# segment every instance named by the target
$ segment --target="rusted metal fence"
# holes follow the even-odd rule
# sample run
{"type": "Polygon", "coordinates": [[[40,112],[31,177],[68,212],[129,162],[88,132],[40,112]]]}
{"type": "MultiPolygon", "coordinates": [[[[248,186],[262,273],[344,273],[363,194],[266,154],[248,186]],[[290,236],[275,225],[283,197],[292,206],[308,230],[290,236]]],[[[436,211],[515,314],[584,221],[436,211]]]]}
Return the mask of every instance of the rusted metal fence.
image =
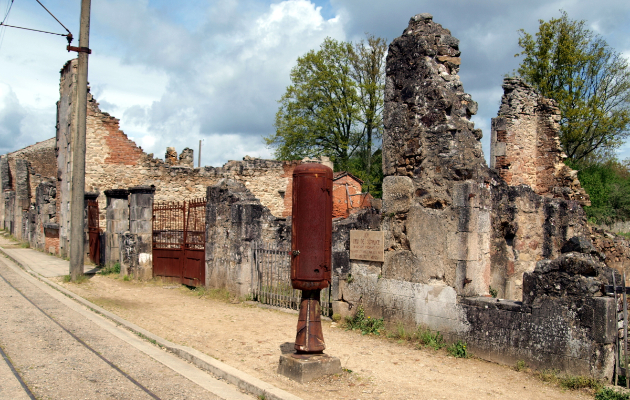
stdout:
{"type": "MultiPolygon", "coordinates": [[[[290,246],[256,242],[252,246],[252,289],[254,300],[277,307],[299,310],[301,290],[292,289],[291,278],[291,261],[290,246]]],[[[321,290],[320,300],[322,315],[327,316],[332,316],[331,287],[321,290]]]]}

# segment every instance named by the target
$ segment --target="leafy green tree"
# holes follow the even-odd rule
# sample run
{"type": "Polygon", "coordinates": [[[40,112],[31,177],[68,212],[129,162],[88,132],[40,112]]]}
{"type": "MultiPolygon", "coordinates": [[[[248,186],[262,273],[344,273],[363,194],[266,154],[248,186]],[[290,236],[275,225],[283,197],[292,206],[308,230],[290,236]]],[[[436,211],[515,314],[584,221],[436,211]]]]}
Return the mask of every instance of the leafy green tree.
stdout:
{"type": "Polygon", "coordinates": [[[570,20],[566,12],[562,12],[561,17],[547,21],[539,20],[539,31],[533,36],[522,29],[519,45],[523,50],[519,55],[525,56],[516,72],[543,95],[556,100],[562,113],[560,138],[564,151],[571,160],[592,160],[610,155],[614,149],[620,146],[630,133],[630,71],[627,60],[608,46],[605,40],[585,27],[585,21],[570,20]]]}
{"type": "Polygon", "coordinates": [[[591,206],[585,208],[586,215],[592,223],[611,223],[617,221],[625,221],[630,219],[630,170],[627,162],[621,163],[615,160],[611,160],[604,163],[592,163],[588,165],[571,162],[568,163],[571,167],[579,170],[578,177],[583,187],[589,195],[591,202],[591,206]]]}
{"type": "Polygon", "coordinates": [[[380,159],[377,145],[382,135],[382,117],[384,82],[384,58],[386,51],[386,40],[368,35],[367,40],[354,44],[327,38],[317,51],[312,50],[297,59],[297,65],[291,70],[291,84],[279,101],[280,105],[275,121],[276,133],[264,139],[268,145],[274,147],[277,159],[301,159],[305,157],[329,156],[334,163],[336,170],[347,170],[366,182],[368,189],[376,195],[382,178],[380,162],[377,169],[373,168],[380,159]]]}

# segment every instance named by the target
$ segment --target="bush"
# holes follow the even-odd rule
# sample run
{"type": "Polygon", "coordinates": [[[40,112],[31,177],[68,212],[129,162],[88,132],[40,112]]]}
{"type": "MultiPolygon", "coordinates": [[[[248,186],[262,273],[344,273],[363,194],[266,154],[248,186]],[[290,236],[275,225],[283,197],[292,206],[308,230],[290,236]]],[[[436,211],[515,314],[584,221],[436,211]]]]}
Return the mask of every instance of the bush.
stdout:
{"type": "Polygon", "coordinates": [[[365,316],[364,308],[360,306],[359,307],[354,317],[346,317],[345,324],[346,322],[346,329],[351,330],[360,330],[363,335],[370,334],[380,334],[380,332],[384,327],[384,323],[382,318],[378,319],[365,316]]]}

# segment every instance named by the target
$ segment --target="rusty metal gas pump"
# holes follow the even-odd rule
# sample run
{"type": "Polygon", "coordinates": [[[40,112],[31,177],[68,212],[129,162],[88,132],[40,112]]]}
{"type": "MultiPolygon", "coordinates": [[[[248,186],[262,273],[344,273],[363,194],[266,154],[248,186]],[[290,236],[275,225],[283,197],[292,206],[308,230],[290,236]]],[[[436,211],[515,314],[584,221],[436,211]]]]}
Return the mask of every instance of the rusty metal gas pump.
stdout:
{"type": "Polygon", "coordinates": [[[302,290],[295,349],[299,353],[321,353],[325,348],[321,322],[320,290],[330,286],[332,274],[331,253],[332,218],[332,187],[333,171],[329,167],[319,164],[301,164],[294,169],[292,192],[292,240],[291,279],[293,288],[302,290]]]}

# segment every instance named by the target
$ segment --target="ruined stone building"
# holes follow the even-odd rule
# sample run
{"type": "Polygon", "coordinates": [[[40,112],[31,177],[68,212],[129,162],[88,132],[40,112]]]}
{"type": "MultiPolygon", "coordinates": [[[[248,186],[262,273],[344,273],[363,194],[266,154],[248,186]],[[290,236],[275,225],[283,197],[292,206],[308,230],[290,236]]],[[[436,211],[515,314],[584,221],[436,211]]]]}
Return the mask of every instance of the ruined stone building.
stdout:
{"type": "MultiPolygon", "coordinates": [[[[362,307],[367,314],[393,324],[398,323],[440,331],[449,339],[465,339],[476,356],[511,365],[520,359],[535,367],[556,368],[575,374],[611,377],[617,316],[614,300],[600,289],[630,265],[630,245],[627,240],[588,226],[582,206],[590,203],[573,170],[564,165],[558,138],[559,111],[553,102],[536,94],[528,85],[515,78],[504,79],[504,94],[498,116],[492,120],[490,168],[484,159],[480,141],[483,133],[469,120],[478,108],[458,77],[461,62],[459,41],[427,13],[414,16],[401,36],[393,40],[388,50],[384,111],[382,204],[361,193],[361,181],[345,171],[335,174],[333,192],[334,219],[332,253],[334,271],[330,296],[334,312],[344,317],[362,307]],[[383,231],[384,262],[350,259],[350,235],[351,230],[383,231]]],[[[269,254],[286,269],[291,233],[292,171],[301,162],[246,158],[217,167],[194,168],[192,150],[186,148],[179,157],[173,148],[167,148],[165,162],[145,153],[119,129],[118,120],[100,110],[93,96],[88,101],[86,190],[102,204],[100,223],[107,236],[105,253],[107,261],[121,260],[127,273],[143,263],[144,276],[151,276],[152,207],[154,203],[205,198],[204,226],[196,231],[203,270],[198,283],[227,289],[238,295],[250,295],[259,278],[256,259],[261,243],[271,244],[269,254]]],[[[76,85],[76,61],[70,61],[62,68],[56,138],[1,157],[2,224],[47,250],[55,245],[55,227],[60,254],[67,254],[69,223],[70,136],[75,127],[73,102],[76,85]]]]}

